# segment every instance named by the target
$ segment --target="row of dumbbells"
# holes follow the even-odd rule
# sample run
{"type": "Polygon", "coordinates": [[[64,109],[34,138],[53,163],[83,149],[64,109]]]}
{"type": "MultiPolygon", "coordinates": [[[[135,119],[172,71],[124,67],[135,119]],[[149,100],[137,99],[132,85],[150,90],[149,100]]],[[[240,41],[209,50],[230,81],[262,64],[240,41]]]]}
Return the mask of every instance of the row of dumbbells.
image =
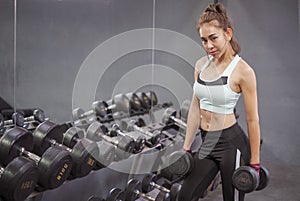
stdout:
{"type": "MultiPolygon", "coordinates": [[[[23,136],[30,136],[28,131],[25,129],[16,127],[9,130],[1,139],[1,143],[3,143],[2,150],[1,164],[3,165],[2,178],[5,178],[7,170],[14,166],[9,164],[16,158],[23,158],[20,160],[24,161],[24,155],[37,165],[39,174],[38,178],[30,177],[33,179],[24,186],[24,181],[20,188],[16,185],[2,185],[11,188],[5,190],[6,194],[2,196],[8,200],[22,200],[31,190],[37,186],[41,189],[52,189],[62,184],[66,178],[73,178],[85,176],[90,172],[95,162],[93,155],[98,155],[104,163],[112,160],[107,160],[108,157],[113,158],[110,154],[110,156],[96,154],[98,146],[93,145],[76,145],[79,141],[79,135],[76,128],[66,130],[68,131],[63,134],[60,126],[48,120],[43,122],[39,119],[38,122],[41,122],[33,132],[33,139],[23,136]],[[33,141],[35,145],[33,149],[35,153],[31,153],[32,147],[29,146],[33,144],[31,141],[33,141]],[[64,147],[65,151],[57,150],[57,147],[64,147]],[[62,143],[66,144],[72,148],[65,147],[62,143]],[[43,172],[43,176],[40,178],[40,172],[43,172]],[[86,151],[86,147],[90,147],[88,152],[86,151]],[[24,197],[22,199],[17,198],[17,193],[19,197],[24,197]],[[72,154],[70,159],[69,153],[72,154]],[[27,185],[27,189],[23,187],[27,185]],[[77,163],[74,165],[74,160],[77,163]]],[[[106,141],[121,147],[128,147],[128,143],[125,141],[107,140],[108,138],[100,137],[106,141]],[[119,143],[124,145],[122,146],[119,145],[119,143]]],[[[89,136],[96,136],[95,125],[93,125],[89,130],[89,136]]],[[[37,120],[39,115],[36,114],[29,118],[27,116],[27,121],[37,120]]],[[[102,144],[101,147],[107,146],[108,148],[103,153],[111,153],[112,148],[106,144],[102,144]]],[[[20,172],[20,174],[28,175],[29,173],[34,175],[32,172],[35,168],[29,168],[30,171],[20,172]]],[[[115,125],[111,133],[116,133],[120,134],[120,130],[115,125]]],[[[130,123],[131,127],[139,129],[135,124],[130,123]]],[[[108,164],[101,164],[100,167],[104,166],[108,164]]],[[[4,183],[10,183],[6,179],[4,183]]],[[[84,143],[89,144],[89,142],[84,143]]]]}
{"type": "MultiPolygon", "coordinates": [[[[107,153],[108,155],[96,153],[99,146],[91,145],[87,145],[79,146],[79,131],[75,128],[70,128],[64,134],[62,128],[58,125],[48,120],[46,121],[38,120],[38,113],[34,113],[32,117],[26,119],[26,121],[31,121],[42,122],[34,129],[32,134],[22,126],[19,124],[20,127],[15,127],[7,131],[1,138],[1,147],[2,149],[0,155],[1,156],[2,172],[3,184],[9,183],[6,172],[9,172],[11,167],[15,165],[8,165],[14,160],[20,160],[24,161],[24,156],[26,156],[26,163],[31,160],[31,167],[34,163],[38,168],[30,168],[19,173],[22,178],[26,178],[26,175],[32,174],[31,182],[27,182],[27,188],[21,187],[16,184],[12,185],[2,185],[3,187],[10,188],[5,190],[6,193],[2,195],[6,200],[22,200],[34,189],[38,186],[40,190],[51,189],[56,187],[62,184],[66,178],[73,178],[85,176],[90,172],[95,162],[94,155],[98,155],[98,159],[102,158],[104,163],[99,165],[99,167],[104,167],[108,161],[112,161],[113,155],[111,150],[113,150],[111,145],[110,147],[108,143],[100,143],[101,150],[106,145],[106,150],[101,153],[107,153]],[[57,149],[57,147],[65,149],[65,152],[57,149]],[[38,174],[34,174],[32,173],[37,170],[38,174]],[[86,151],[86,147],[90,147],[88,151],[86,151]],[[66,144],[71,147],[68,147],[62,144],[66,144]],[[31,148],[32,144],[34,144],[34,148],[31,148]],[[32,138],[27,136],[33,136],[33,140],[32,138]],[[74,165],[74,160],[77,163],[74,165]]],[[[113,144],[123,144],[123,147],[128,147],[126,141],[105,140],[113,144]]],[[[115,126],[111,133],[121,132],[115,126]]],[[[89,132],[89,136],[93,136],[96,132],[92,132],[90,128],[89,132]]],[[[11,182],[15,181],[11,178],[10,178],[11,182]]],[[[5,126],[9,125],[7,121],[5,126]]],[[[20,178],[18,181],[22,181],[20,178]]],[[[89,142],[84,143],[89,144],[89,142]]],[[[102,160],[97,160],[97,162],[102,160]]]]}
{"type": "Polygon", "coordinates": [[[60,126],[48,120],[40,124],[32,131],[26,129],[21,127],[14,127],[6,131],[0,140],[0,161],[1,165],[0,180],[0,196],[7,200],[24,200],[33,190],[40,191],[56,188],[61,185],[65,180],[79,178],[85,176],[98,166],[102,166],[95,158],[99,157],[99,149],[96,143],[85,139],[80,139],[77,128],[73,127],[63,133],[60,126]]]}
{"type": "Polygon", "coordinates": [[[7,129],[8,131],[8,129],[16,126],[25,128],[29,128],[30,124],[32,123],[34,124],[43,122],[46,118],[45,117],[44,111],[38,108],[34,109],[28,109],[13,111],[15,110],[11,109],[2,110],[0,114],[0,136],[4,134],[7,129]]]}
{"type": "Polygon", "coordinates": [[[114,188],[109,192],[107,197],[105,199],[97,197],[98,196],[92,196],[87,200],[90,201],[134,201],[140,198],[144,200],[153,201],[178,201],[178,196],[181,189],[181,185],[179,183],[175,183],[170,186],[170,188],[167,188],[162,185],[158,184],[157,179],[157,175],[153,174],[148,174],[140,181],[136,179],[131,179],[128,181],[126,186],[124,190],[122,190],[118,188],[114,188]],[[156,196],[148,194],[151,192],[156,189],[158,192],[156,196]]]}
{"type": "Polygon", "coordinates": [[[133,93],[133,92],[125,94],[118,94],[113,97],[113,99],[105,101],[101,100],[94,101],[92,104],[92,108],[88,111],[85,111],[81,108],[75,108],[72,113],[73,121],[83,124],[87,123],[95,118],[96,118],[101,122],[109,122],[115,119],[144,114],[148,113],[152,108],[158,104],[158,101],[156,93],[152,91],[147,92],[139,92],[133,93]]]}
{"type": "Polygon", "coordinates": [[[186,123],[180,119],[176,117],[176,110],[172,108],[165,109],[163,115],[161,124],[155,123],[161,127],[155,128],[150,126],[146,126],[145,122],[141,117],[137,120],[131,119],[124,119],[120,121],[121,126],[115,123],[110,128],[106,125],[98,121],[95,121],[90,124],[89,125],[86,130],[86,137],[94,141],[99,141],[103,140],[111,143],[115,145],[118,149],[128,153],[138,153],[142,151],[146,145],[149,147],[153,147],[160,143],[165,136],[162,132],[163,128],[167,125],[171,124],[175,124],[183,128],[186,128],[186,123]]]}

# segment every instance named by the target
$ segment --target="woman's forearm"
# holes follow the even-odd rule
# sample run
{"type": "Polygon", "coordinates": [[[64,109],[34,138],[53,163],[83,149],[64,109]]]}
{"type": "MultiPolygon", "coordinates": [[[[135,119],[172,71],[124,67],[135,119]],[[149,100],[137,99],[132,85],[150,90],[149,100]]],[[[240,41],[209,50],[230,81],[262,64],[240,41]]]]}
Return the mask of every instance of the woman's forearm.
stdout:
{"type": "Polygon", "coordinates": [[[260,130],[259,121],[257,120],[255,121],[249,121],[247,122],[248,128],[248,133],[250,144],[251,154],[251,158],[250,163],[252,164],[256,164],[260,163],[260,130]]]}
{"type": "Polygon", "coordinates": [[[196,101],[198,100],[194,99],[193,99],[190,107],[187,121],[187,125],[185,139],[183,148],[187,150],[190,149],[195,137],[195,135],[199,127],[200,123],[200,118],[201,116],[199,107],[199,103],[195,102],[196,101]]]}

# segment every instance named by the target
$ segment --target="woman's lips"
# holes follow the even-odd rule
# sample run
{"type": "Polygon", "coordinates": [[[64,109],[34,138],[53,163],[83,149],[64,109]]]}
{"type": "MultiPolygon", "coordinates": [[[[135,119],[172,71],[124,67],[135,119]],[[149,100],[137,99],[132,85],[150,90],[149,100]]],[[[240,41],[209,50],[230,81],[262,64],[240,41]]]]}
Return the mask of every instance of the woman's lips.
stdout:
{"type": "Polygon", "coordinates": [[[217,51],[213,51],[209,52],[209,54],[214,55],[216,55],[217,51]]]}

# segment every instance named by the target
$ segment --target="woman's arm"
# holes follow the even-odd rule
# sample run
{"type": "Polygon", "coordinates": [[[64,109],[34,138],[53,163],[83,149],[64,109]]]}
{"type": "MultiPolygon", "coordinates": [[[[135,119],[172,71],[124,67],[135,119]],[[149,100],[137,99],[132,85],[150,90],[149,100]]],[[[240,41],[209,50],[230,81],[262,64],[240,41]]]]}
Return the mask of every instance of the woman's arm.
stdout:
{"type": "Polygon", "coordinates": [[[259,118],[258,111],[257,90],[257,86],[255,73],[251,67],[246,64],[244,64],[241,71],[241,75],[240,87],[244,97],[244,101],[246,113],[246,118],[248,130],[248,134],[250,142],[251,156],[250,164],[259,164],[260,162],[260,131],[259,118]]]}
{"type": "MultiPolygon", "coordinates": [[[[185,139],[183,147],[184,150],[190,150],[195,137],[196,133],[199,128],[201,117],[200,108],[200,104],[199,99],[195,96],[194,92],[193,94],[187,120],[187,125],[185,139]]],[[[205,61],[204,58],[197,61],[194,76],[195,79],[196,81],[199,75],[199,67],[204,64],[202,63],[205,61]]]]}
{"type": "Polygon", "coordinates": [[[190,150],[195,137],[195,135],[199,127],[200,123],[201,116],[200,111],[200,104],[198,99],[193,93],[193,96],[189,110],[187,121],[187,125],[185,139],[183,147],[184,150],[190,150]]]}

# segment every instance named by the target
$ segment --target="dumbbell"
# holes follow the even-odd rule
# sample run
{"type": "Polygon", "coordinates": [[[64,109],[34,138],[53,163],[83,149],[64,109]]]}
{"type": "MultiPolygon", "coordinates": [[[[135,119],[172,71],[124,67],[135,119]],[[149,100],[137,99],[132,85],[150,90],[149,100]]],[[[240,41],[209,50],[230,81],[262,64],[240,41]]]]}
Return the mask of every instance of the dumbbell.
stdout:
{"type": "Polygon", "coordinates": [[[63,150],[70,152],[73,161],[73,165],[69,177],[70,179],[77,178],[85,176],[91,172],[95,165],[95,160],[91,153],[87,149],[90,143],[89,141],[83,139],[78,141],[72,148],[70,148],[62,144],[64,135],[60,126],[49,120],[46,120],[37,126],[33,132],[34,146],[34,151],[38,154],[42,154],[45,150],[51,146],[55,146],[59,147],[63,150]]]}
{"type": "Polygon", "coordinates": [[[141,101],[143,109],[145,110],[149,110],[151,107],[151,102],[150,98],[145,94],[147,93],[141,92],[136,92],[136,94],[141,101]]]}
{"type": "Polygon", "coordinates": [[[107,199],[102,199],[95,196],[91,196],[88,200],[89,201],[124,201],[125,199],[124,191],[120,190],[122,189],[116,188],[112,188],[114,189],[111,189],[106,198],[107,199]]]}
{"type": "Polygon", "coordinates": [[[135,179],[130,179],[132,180],[129,180],[124,191],[125,191],[125,201],[133,201],[139,198],[142,198],[149,201],[170,201],[170,197],[169,194],[162,191],[160,191],[156,197],[157,198],[154,198],[144,193],[142,193],[142,186],[141,182],[135,179]]]}
{"type": "Polygon", "coordinates": [[[148,174],[143,178],[142,183],[142,189],[143,193],[147,193],[151,191],[155,188],[169,194],[170,196],[170,201],[178,201],[178,196],[181,189],[181,185],[179,183],[175,183],[170,187],[172,188],[168,189],[156,183],[157,179],[156,175],[154,174],[148,174]]]}
{"type": "Polygon", "coordinates": [[[39,177],[39,173],[36,165],[30,160],[22,156],[18,156],[9,162],[6,167],[0,167],[0,197],[2,197],[6,200],[13,201],[23,201],[33,192],[36,185],[39,177]]]}
{"type": "Polygon", "coordinates": [[[85,112],[82,108],[75,108],[72,112],[72,116],[74,121],[82,119],[87,118],[93,115],[96,117],[96,116],[100,116],[103,117],[103,110],[102,105],[100,101],[94,101],[92,104],[92,109],[88,111],[85,112]]]}
{"type": "Polygon", "coordinates": [[[8,130],[3,136],[0,140],[0,159],[2,164],[6,165],[16,157],[20,155],[24,156],[29,159],[35,162],[38,168],[40,175],[37,183],[39,187],[38,190],[52,189],[57,187],[61,185],[67,178],[70,173],[72,166],[72,159],[69,153],[60,149],[54,147],[50,147],[42,153],[41,157],[31,152],[33,145],[33,137],[32,133],[23,128],[15,127],[8,130]]]}
{"type": "MultiPolygon", "coordinates": [[[[84,138],[84,133],[82,133],[82,130],[76,127],[71,127],[64,132],[63,143],[65,145],[68,147],[73,148],[76,144],[81,143],[83,143],[86,149],[93,157],[96,160],[95,169],[100,169],[105,166],[109,165],[114,159],[114,155],[115,149],[113,145],[106,143],[97,143],[93,141],[90,141],[84,138]]],[[[80,164],[77,165],[80,166],[80,164]]]]}
{"type": "Polygon", "coordinates": [[[178,118],[176,118],[176,113],[177,113],[175,109],[173,108],[168,108],[164,111],[163,115],[162,122],[166,124],[166,125],[172,123],[174,123],[179,126],[183,128],[184,129],[186,129],[187,126],[185,122],[178,118]]]}
{"type": "Polygon", "coordinates": [[[118,136],[113,138],[106,135],[105,133],[108,132],[107,127],[100,123],[96,121],[96,122],[91,123],[87,130],[86,137],[94,141],[97,141],[104,140],[114,145],[119,149],[124,151],[128,153],[133,153],[135,147],[135,143],[133,139],[130,137],[126,135],[124,136],[118,136]]]}
{"type": "Polygon", "coordinates": [[[264,167],[260,165],[260,171],[259,176],[257,173],[255,169],[249,166],[241,166],[235,170],[232,177],[232,181],[233,185],[237,190],[245,193],[249,193],[254,191],[254,190],[258,191],[263,189],[268,185],[269,181],[269,174],[268,170],[264,167]]]}
{"type": "Polygon", "coordinates": [[[101,109],[101,112],[99,116],[103,118],[109,114],[111,114],[117,112],[124,112],[125,114],[129,114],[130,110],[130,101],[128,97],[126,95],[122,94],[116,94],[113,99],[106,102],[107,101],[97,101],[97,105],[98,103],[101,109]]]}
{"type": "Polygon", "coordinates": [[[142,135],[132,135],[126,134],[123,132],[121,130],[118,124],[113,124],[111,129],[109,133],[110,133],[110,137],[115,137],[119,135],[122,136],[128,136],[132,138],[134,140],[135,144],[135,149],[134,153],[138,153],[142,151],[143,150],[145,146],[146,138],[142,135]]]}
{"type": "Polygon", "coordinates": [[[30,116],[25,117],[24,120],[26,122],[35,122],[40,123],[44,121],[45,121],[45,115],[43,110],[39,109],[36,109],[32,112],[34,113],[30,116]]]}
{"type": "Polygon", "coordinates": [[[156,130],[152,132],[146,130],[136,125],[139,123],[137,121],[132,119],[133,120],[130,120],[127,127],[127,131],[136,131],[141,133],[149,137],[150,137],[150,143],[151,141],[152,145],[154,145],[158,144],[164,136],[161,131],[156,130]]]}
{"type": "Polygon", "coordinates": [[[134,93],[130,92],[131,93],[127,93],[126,96],[128,97],[130,104],[130,111],[131,113],[135,111],[140,111],[142,108],[142,103],[138,96],[134,93]]]}
{"type": "Polygon", "coordinates": [[[146,95],[149,97],[150,101],[150,105],[153,106],[157,105],[158,103],[158,99],[156,93],[153,91],[148,91],[150,92],[146,92],[146,95]]]}
{"type": "Polygon", "coordinates": [[[176,176],[185,176],[189,174],[193,169],[194,165],[193,160],[194,160],[192,154],[186,151],[176,151],[166,157],[166,167],[170,173],[176,176]]]}
{"type": "Polygon", "coordinates": [[[26,128],[28,125],[24,123],[24,118],[20,113],[16,112],[15,111],[12,115],[11,119],[9,120],[5,120],[3,116],[4,115],[0,115],[0,129],[3,128],[11,127],[15,125],[17,126],[26,128]]]}

